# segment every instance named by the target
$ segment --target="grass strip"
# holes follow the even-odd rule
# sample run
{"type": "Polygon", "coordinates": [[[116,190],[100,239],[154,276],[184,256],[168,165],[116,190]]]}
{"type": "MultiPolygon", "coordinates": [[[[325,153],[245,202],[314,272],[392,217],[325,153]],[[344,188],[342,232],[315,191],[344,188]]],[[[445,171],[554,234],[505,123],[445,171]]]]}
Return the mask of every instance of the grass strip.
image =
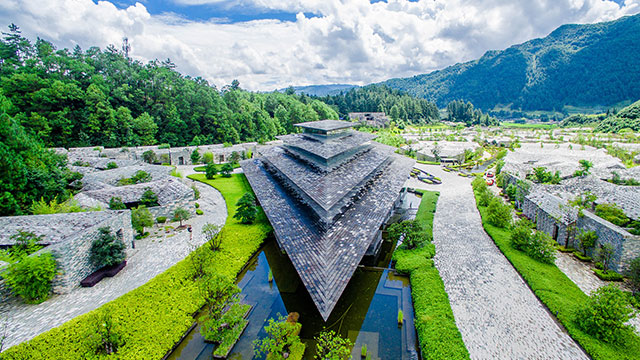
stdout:
{"type": "MultiPolygon", "coordinates": [[[[415,317],[415,324],[419,339],[423,359],[469,359],[469,355],[455,322],[448,297],[438,270],[433,263],[432,258],[435,254],[435,246],[431,243],[427,243],[422,247],[410,250],[398,249],[393,256],[398,271],[409,274],[410,278],[415,317]]],[[[423,194],[416,218],[421,223],[428,234],[429,239],[433,238],[432,231],[434,214],[439,196],[438,192],[416,190],[423,194]]]]}

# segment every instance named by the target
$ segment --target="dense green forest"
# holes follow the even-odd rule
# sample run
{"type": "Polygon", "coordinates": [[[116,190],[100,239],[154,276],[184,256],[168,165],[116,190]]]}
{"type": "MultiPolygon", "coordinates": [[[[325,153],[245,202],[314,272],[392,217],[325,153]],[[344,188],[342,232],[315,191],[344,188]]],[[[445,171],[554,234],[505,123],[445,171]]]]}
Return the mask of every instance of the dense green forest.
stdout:
{"type": "Polygon", "coordinates": [[[495,118],[483,113],[480,109],[474,109],[474,105],[469,102],[459,101],[451,101],[447,106],[447,120],[454,122],[464,122],[466,126],[478,125],[487,126],[499,125],[499,121],[495,118]]]}
{"type": "Polygon", "coordinates": [[[11,25],[0,44],[0,69],[1,91],[12,104],[6,112],[21,124],[28,133],[48,146],[68,147],[101,145],[109,147],[168,143],[173,146],[272,140],[276,135],[291,132],[295,123],[337,117],[335,111],[321,101],[304,96],[288,95],[276,92],[266,94],[252,93],[241,90],[237,81],[219,90],[205,80],[181,75],[170,60],[150,62],[146,64],[128,58],[125,52],[110,46],[103,50],[93,46],[85,51],[77,47],[71,51],[65,49],[57,50],[50,42],[40,39],[33,44],[21,35],[18,27],[11,25]]]}
{"type": "Polygon", "coordinates": [[[407,91],[411,94],[434,101],[441,107],[454,100],[465,100],[484,110],[507,108],[514,110],[561,110],[566,105],[593,107],[602,106],[606,108],[623,101],[630,100],[634,101],[640,98],[640,62],[638,56],[640,49],[640,14],[621,18],[615,21],[582,25],[563,25],[544,38],[535,39],[502,51],[488,51],[478,60],[454,65],[442,70],[409,78],[392,79],[383,83],[393,88],[407,91]]]}
{"type": "Polygon", "coordinates": [[[414,97],[403,91],[395,90],[383,85],[371,85],[363,87],[350,89],[349,91],[323,97],[314,97],[336,108],[338,113],[341,118],[348,119],[348,112],[385,112],[393,121],[417,124],[423,124],[440,120],[438,108],[435,104],[426,100],[414,97]]]}
{"type": "Polygon", "coordinates": [[[610,111],[605,114],[585,115],[579,114],[570,116],[563,120],[561,125],[567,127],[574,126],[595,125],[595,131],[608,133],[609,132],[617,132],[632,131],[636,132],[640,131],[640,100],[618,111],[610,111]]]}

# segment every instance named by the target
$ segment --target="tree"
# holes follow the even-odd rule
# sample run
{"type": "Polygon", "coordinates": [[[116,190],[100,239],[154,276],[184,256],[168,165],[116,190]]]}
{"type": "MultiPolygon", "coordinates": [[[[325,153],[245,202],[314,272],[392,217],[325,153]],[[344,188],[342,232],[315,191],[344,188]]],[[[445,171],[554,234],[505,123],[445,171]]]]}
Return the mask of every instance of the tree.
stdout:
{"type": "Polygon", "coordinates": [[[218,171],[216,165],[212,163],[208,163],[206,166],[205,171],[205,175],[207,179],[213,179],[217,173],[218,171]]]}
{"type": "Polygon", "coordinates": [[[640,292],[640,256],[639,256],[630,261],[629,266],[629,278],[631,281],[631,285],[634,296],[640,292]]]}
{"type": "Polygon", "coordinates": [[[116,353],[119,348],[125,345],[125,341],[118,330],[117,323],[115,323],[110,311],[109,308],[106,308],[94,316],[94,333],[90,335],[95,343],[95,350],[96,354],[102,354],[107,355],[116,353]]]}
{"type": "Polygon", "coordinates": [[[105,267],[122,263],[126,257],[125,251],[126,247],[122,240],[114,235],[109,227],[102,227],[98,229],[100,234],[97,239],[93,241],[90,251],[90,261],[99,268],[105,267]]]}
{"type": "Polygon", "coordinates": [[[233,217],[238,220],[239,220],[244,224],[248,224],[252,223],[255,219],[257,215],[257,210],[256,201],[254,195],[248,192],[242,196],[236,204],[236,212],[233,217]]]}
{"type": "Polygon", "coordinates": [[[599,259],[602,263],[605,270],[609,269],[610,266],[613,259],[614,251],[613,245],[609,244],[611,243],[607,243],[602,245],[598,251],[598,257],[599,259]]]}
{"type": "Polygon", "coordinates": [[[540,231],[536,231],[531,238],[530,243],[526,251],[529,256],[536,260],[544,263],[553,264],[555,260],[555,256],[556,252],[553,239],[549,235],[544,232],[540,231]]]}
{"type": "Polygon", "coordinates": [[[179,221],[181,228],[183,225],[183,221],[189,219],[190,215],[189,211],[185,209],[180,207],[181,208],[177,208],[174,212],[173,219],[175,221],[179,221]]]}
{"type": "Polygon", "coordinates": [[[233,151],[230,156],[229,160],[233,163],[238,163],[240,161],[241,157],[239,153],[235,151],[233,151]]]}
{"type": "Polygon", "coordinates": [[[220,236],[220,232],[222,228],[222,226],[210,223],[206,223],[202,228],[202,233],[205,239],[210,245],[211,250],[215,252],[220,248],[222,241],[222,236],[220,236]]]}
{"type": "Polygon", "coordinates": [[[256,355],[268,354],[267,357],[271,359],[278,358],[288,358],[294,348],[300,346],[301,342],[298,335],[301,329],[301,325],[296,321],[289,321],[289,319],[279,315],[278,321],[270,318],[267,326],[263,327],[268,337],[254,341],[254,350],[256,355]]]}
{"type": "Polygon", "coordinates": [[[201,158],[201,156],[197,148],[195,149],[194,149],[190,156],[192,164],[198,164],[201,158]]]}
{"type": "Polygon", "coordinates": [[[205,319],[202,324],[201,328],[201,332],[205,339],[212,341],[217,339],[224,326],[222,321],[225,309],[229,308],[238,302],[237,294],[241,291],[230,278],[219,274],[206,275],[206,276],[198,281],[198,286],[200,293],[204,300],[205,304],[205,319]]]}
{"type": "Polygon", "coordinates": [[[148,150],[144,152],[143,152],[142,156],[144,161],[150,164],[156,163],[157,161],[157,157],[154,151],[152,150],[148,150]]]}
{"type": "Polygon", "coordinates": [[[577,238],[578,241],[582,250],[584,257],[585,255],[586,258],[588,249],[594,247],[598,237],[595,231],[581,231],[581,232],[577,238]]]}
{"type": "Polygon", "coordinates": [[[18,232],[10,237],[15,244],[8,249],[9,256],[13,261],[18,261],[22,258],[30,255],[41,249],[43,246],[39,243],[42,241],[42,237],[38,236],[31,232],[18,230],[18,232]]]}
{"type": "Polygon", "coordinates": [[[401,241],[402,245],[408,249],[412,249],[418,247],[426,241],[430,241],[424,228],[419,221],[411,220],[410,220],[392,224],[388,229],[389,238],[394,240],[401,241]]]}
{"type": "Polygon", "coordinates": [[[151,226],[155,223],[152,215],[150,211],[144,206],[138,206],[137,208],[132,210],[131,217],[132,225],[135,230],[138,231],[139,235],[142,236],[144,235],[144,228],[151,226]]]}
{"type": "Polygon", "coordinates": [[[114,210],[122,210],[126,209],[126,206],[125,205],[120,197],[112,197],[109,202],[109,209],[114,210]]]}
{"type": "Polygon", "coordinates": [[[579,162],[580,170],[577,170],[574,174],[574,176],[584,176],[589,174],[590,173],[590,169],[593,167],[593,163],[589,161],[582,159],[584,160],[579,160],[579,162]]]}
{"type": "Polygon", "coordinates": [[[56,261],[51,253],[46,252],[37,256],[24,256],[17,262],[10,265],[2,275],[12,292],[14,294],[21,297],[26,303],[40,303],[46,300],[51,290],[52,281],[57,273],[57,266],[56,261]]]}
{"type": "Polygon", "coordinates": [[[158,127],[151,116],[146,112],[144,112],[139,116],[132,121],[132,129],[135,135],[135,141],[134,141],[136,145],[152,145],[156,143],[155,137],[158,130],[158,127]]]}
{"type": "Polygon", "coordinates": [[[315,339],[317,343],[316,346],[316,352],[315,359],[322,360],[347,360],[351,359],[350,349],[354,344],[348,339],[343,338],[331,330],[327,331],[325,330],[318,335],[315,339]]]}
{"type": "Polygon", "coordinates": [[[223,164],[220,170],[220,173],[225,177],[230,177],[233,170],[233,166],[229,163],[224,163],[226,164],[223,164]]]}
{"type": "Polygon", "coordinates": [[[488,222],[493,225],[500,228],[506,228],[511,222],[512,217],[511,212],[511,207],[503,203],[501,199],[497,197],[491,199],[487,208],[488,216],[488,222]]]}
{"type": "Polygon", "coordinates": [[[528,226],[519,225],[515,226],[511,232],[511,241],[512,247],[518,250],[526,251],[531,241],[532,233],[531,235],[531,230],[528,226]]]}
{"type": "Polygon", "coordinates": [[[213,153],[209,152],[205,152],[202,156],[202,162],[206,164],[210,164],[213,163],[213,153]]]}
{"type": "Polygon", "coordinates": [[[635,315],[628,297],[618,288],[614,285],[610,284],[594,291],[587,302],[577,313],[577,322],[584,331],[606,342],[618,342],[622,340],[624,332],[628,333],[632,331],[631,326],[624,324],[635,315]]]}
{"type": "Polygon", "coordinates": [[[147,188],[141,197],[139,201],[139,205],[146,207],[152,207],[157,206],[159,205],[158,201],[158,197],[152,189],[148,188],[147,188]]]}

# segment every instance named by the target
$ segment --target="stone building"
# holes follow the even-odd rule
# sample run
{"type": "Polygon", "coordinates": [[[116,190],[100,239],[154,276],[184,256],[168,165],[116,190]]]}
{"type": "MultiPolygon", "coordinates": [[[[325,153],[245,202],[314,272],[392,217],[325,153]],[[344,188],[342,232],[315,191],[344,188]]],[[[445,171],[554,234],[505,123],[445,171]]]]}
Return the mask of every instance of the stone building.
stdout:
{"type": "Polygon", "coordinates": [[[526,195],[522,201],[521,208],[525,216],[535,222],[538,230],[543,231],[550,235],[558,244],[566,246],[570,244],[570,234],[569,227],[573,226],[576,221],[578,210],[568,205],[567,202],[560,198],[544,191],[535,191],[530,194],[526,195]]]}
{"type": "Polygon", "coordinates": [[[98,228],[109,227],[116,236],[123,240],[128,249],[132,247],[134,237],[131,222],[131,215],[129,210],[120,210],[118,211],[106,211],[75,213],[2,217],[0,217],[0,247],[6,248],[14,245],[14,241],[11,237],[21,231],[27,231],[43,238],[42,243],[46,247],[31,255],[36,256],[43,252],[51,252],[57,260],[59,273],[53,280],[53,291],[58,294],[67,293],[73,288],[79,285],[80,281],[98,268],[89,261],[91,244],[99,235],[98,228]]]}
{"type": "Polygon", "coordinates": [[[381,242],[380,229],[392,214],[394,205],[414,163],[411,159],[394,154],[395,148],[372,142],[375,135],[353,131],[351,122],[330,120],[296,124],[303,129],[304,133],[281,136],[284,145],[262,148],[257,158],[240,162],[245,174],[274,229],[278,244],[287,253],[322,317],[326,320],[329,316],[362,258],[369,250],[378,248],[381,242]]]}
{"type": "Polygon", "coordinates": [[[357,122],[362,125],[379,128],[383,128],[388,126],[390,121],[384,112],[353,112],[348,114],[350,121],[357,122]]]}
{"type": "Polygon", "coordinates": [[[464,159],[465,151],[468,150],[474,151],[480,147],[477,143],[464,141],[420,141],[420,142],[406,146],[406,150],[412,150],[416,152],[416,159],[422,161],[437,161],[453,163],[461,163],[464,159]]]}

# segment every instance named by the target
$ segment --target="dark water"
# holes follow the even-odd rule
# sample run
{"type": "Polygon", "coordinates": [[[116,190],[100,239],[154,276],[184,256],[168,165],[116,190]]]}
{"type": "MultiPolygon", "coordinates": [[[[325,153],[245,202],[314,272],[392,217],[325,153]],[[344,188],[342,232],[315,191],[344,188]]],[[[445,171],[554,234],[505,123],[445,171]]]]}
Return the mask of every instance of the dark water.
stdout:
{"type": "MultiPolygon", "coordinates": [[[[354,359],[359,359],[361,345],[365,343],[373,359],[408,359],[417,358],[417,348],[408,278],[396,275],[388,269],[394,244],[384,241],[379,259],[366,259],[356,271],[327,322],[324,322],[286,254],[281,253],[275,241],[269,241],[250,261],[247,267],[238,278],[238,285],[241,289],[242,302],[253,306],[248,318],[249,324],[230,355],[230,359],[254,359],[253,340],[267,336],[263,329],[269,318],[276,318],[280,315],[286,316],[290,312],[299,312],[302,326],[300,337],[307,346],[304,358],[312,360],[315,350],[314,337],[325,328],[333,330],[348,338],[355,344],[353,351],[354,359]],[[402,327],[397,326],[397,316],[399,308],[403,310],[405,320],[402,327]],[[267,282],[270,268],[273,274],[273,283],[267,282]]],[[[168,359],[211,359],[213,345],[204,343],[197,326],[171,355],[168,359]]]]}

